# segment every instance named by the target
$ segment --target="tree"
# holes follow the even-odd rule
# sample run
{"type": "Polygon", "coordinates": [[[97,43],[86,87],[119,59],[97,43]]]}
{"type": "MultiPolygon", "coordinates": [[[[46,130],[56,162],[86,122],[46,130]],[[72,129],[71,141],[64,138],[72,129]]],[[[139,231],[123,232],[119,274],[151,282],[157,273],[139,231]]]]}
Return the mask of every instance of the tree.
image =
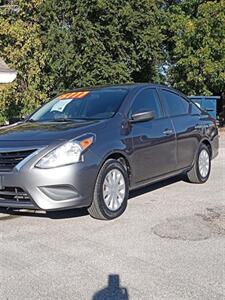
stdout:
{"type": "Polygon", "coordinates": [[[168,80],[174,87],[179,89],[188,94],[221,95],[225,88],[225,22],[225,4],[224,0],[214,1],[185,0],[181,1],[171,1],[167,11],[167,27],[166,32],[167,36],[166,45],[168,52],[168,80]]]}
{"type": "Polygon", "coordinates": [[[90,0],[64,1],[59,8],[57,0],[47,0],[43,5],[41,10],[42,22],[42,30],[46,33],[44,37],[46,45],[48,49],[48,59],[49,63],[47,72],[51,75],[54,74],[55,78],[55,89],[62,88],[68,88],[72,86],[93,85],[99,84],[120,83],[131,81],[147,81],[155,79],[158,75],[157,64],[162,61],[161,46],[163,36],[160,29],[160,1],[150,0],[118,0],[114,1],[100,0],[90,0]],[[63,75],[64,80],[60,79],[63,75]]]}
{"type": "Polygon", "coordinates": [[[158,69],[163,57],[161,50],[163,37],[160,26],[161,18],[161,0],[117,0],[113,1],[103,0],[66,0],[62,1],[54,0],[16,0],[12,2],[15,7],[10,6],[1,10],[0,23],[0,36],[1,40],[0,49],[1,55],[7,63],[18,71],[17,81],[9,89],[2,92],[0,97],[1,101],[0,106],[5,116],[18,113],[27,114],[49,97],[53,96],[60,91],[77,87],[84,86],[140,81],[159,81],[160,77],[158,69]]]}
{"type": "Polygon", "coordinates": [[[5,5],[0,11],[0,30],[0,49],[1,57],[12,67],[17,70],[17,80],[7,89],[1,90],[0,99],[0,107],[2,116],[8,117],[13,115],[17,115],[20,110],[22,115],[26,114],[37,106],[42,100],[46,99],[48,90],[45,85],[43,69],[46,61],[46,54],[43,48],[40,32],[40,26],[37,12],[43,0],[34,0],[28,1],[18,0],[10,3],[10,5],[5,5]]]}

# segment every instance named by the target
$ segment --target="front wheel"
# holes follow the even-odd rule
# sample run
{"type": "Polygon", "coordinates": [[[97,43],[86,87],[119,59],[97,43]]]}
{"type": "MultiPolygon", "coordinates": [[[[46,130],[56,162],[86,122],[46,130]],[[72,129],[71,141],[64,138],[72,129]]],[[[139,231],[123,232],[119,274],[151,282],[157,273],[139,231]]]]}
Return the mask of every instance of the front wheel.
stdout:
{"type": "Polygon", "coordinates": [[[91,206],[88,209],[89,214],[93,217],[97,219],[108,220],[113,219],[121,215],[126,209],[129,192],[129,181],[127,172],[122,164],[116,160],[110,159],[105,162],[99,173],[96,181],[93,199],[91,206]]]}
{"type": "Polygon", "coordinates": [[[187,174],[188,180],[193,183],[200,183],[198,184],[204,183],[207,181],[210,175],[211,167],[211,157],[209,149],[206,145],[202,144],[201,143],[199,150],[194,164],[192,168],[187,174]]]}

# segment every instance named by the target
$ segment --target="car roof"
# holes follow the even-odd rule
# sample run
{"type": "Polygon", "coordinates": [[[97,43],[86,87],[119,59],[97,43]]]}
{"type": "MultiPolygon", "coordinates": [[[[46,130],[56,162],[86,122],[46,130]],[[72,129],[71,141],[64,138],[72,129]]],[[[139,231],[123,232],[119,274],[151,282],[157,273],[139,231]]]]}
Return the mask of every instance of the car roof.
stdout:
{"type": "Polygon", "coordinates": [[[139,88],[148,86],[155,87],[162,87],[171,88],[165,85],[163,85],[152,83],[127,83],[125,84],[119,84],[107,85],[103,85],[87,87],[82,87],[74,89],[63,91],[65,92],[69,92],[84,91],[89,91],[101,89],[106,89],[108,88],[113,89],[117,89],[121,88],[121,89],[125,88],[131,90],[135,88],[139,88]]]}
{"type": "Polygon", "coordinates": [[[172,87],[166,85],[153,83],[128,83],[124,84],[120,84],[104,85],[95,86],[85,87],[76,88],[76,89],[65,90],[61,92],[56,94],[58,96],[62,95],[66,93],[78,92],[82,91],[94,91],[104,89],[128,89],[129,91],[130,92],[135,89],[146,87],[159,88],[169,89],[172,92],[174,92],[187,99],[187,95],[183,94],[181,91],[177,90],[172,87]]]}

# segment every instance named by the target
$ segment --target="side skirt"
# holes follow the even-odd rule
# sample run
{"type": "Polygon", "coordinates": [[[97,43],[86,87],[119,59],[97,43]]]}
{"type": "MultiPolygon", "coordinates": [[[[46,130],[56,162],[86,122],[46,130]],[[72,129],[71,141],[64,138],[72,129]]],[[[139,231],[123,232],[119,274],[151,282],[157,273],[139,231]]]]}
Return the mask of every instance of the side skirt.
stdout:
{"type": "Polygon", "coordinates": [[[130,191],[143,187],[148,185],[162,181],[176,176],[184,174],[190,170],[191,169],[190,167],[188,168],[182,169],[172,172],[157,177],[151,178],[147,180],[136,183],[131,186],[130,187],[130,191]]]}

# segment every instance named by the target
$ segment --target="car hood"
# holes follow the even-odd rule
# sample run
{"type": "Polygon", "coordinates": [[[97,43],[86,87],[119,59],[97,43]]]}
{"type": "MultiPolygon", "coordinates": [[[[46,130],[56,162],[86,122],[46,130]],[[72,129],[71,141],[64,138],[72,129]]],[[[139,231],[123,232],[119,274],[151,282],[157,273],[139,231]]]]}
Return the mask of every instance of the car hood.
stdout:
{"type": "Polygon", "coordinates": [[[107,120],[103,120],[99,121],[90,121],[68,122],[64,122],[58,123],[54,122],[49,122],[41,123],[43,122],[33,123],[25,122],[7,126],[0,128],[0,146],[6,143],[11,144],[22,142],[26,145],[39,144],[48,144],[51,142],[59,140],[68,140],[76,137],[81,135],[85,133],[94,133],[102,129],[106,126],[107,120]]]}

